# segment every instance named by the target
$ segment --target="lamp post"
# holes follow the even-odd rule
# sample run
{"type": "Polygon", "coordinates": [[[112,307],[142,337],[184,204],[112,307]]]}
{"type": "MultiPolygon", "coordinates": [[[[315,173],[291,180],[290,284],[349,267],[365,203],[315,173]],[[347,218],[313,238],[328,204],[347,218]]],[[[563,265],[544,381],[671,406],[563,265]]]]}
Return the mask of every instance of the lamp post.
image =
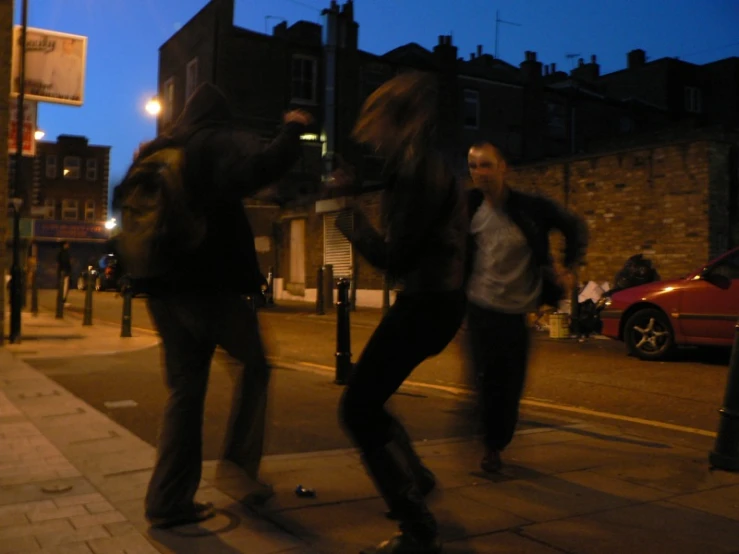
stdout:
{"type": "Polygon", "coordinates": [[[14,179],[14,191],[11,202],[13,209],[13,234],[11,278],[11,311],[9,339],[12,345],[20,343],[21,337],[22,278],[20,264],[20,211],[23,203],[22,184],[23,134],[25,117],[24,116],[25,83],[26,47],[28,0],[22,0],[19,76],[17,107],[16,162],[16,169],[14,179]]]}
{"type": "Polygon", "coordinates": [[[158,116],[161,112],[161,104],[157,97],[153,97],[146,103],[145,109],[147,113],[154,117],[158,116]]]}

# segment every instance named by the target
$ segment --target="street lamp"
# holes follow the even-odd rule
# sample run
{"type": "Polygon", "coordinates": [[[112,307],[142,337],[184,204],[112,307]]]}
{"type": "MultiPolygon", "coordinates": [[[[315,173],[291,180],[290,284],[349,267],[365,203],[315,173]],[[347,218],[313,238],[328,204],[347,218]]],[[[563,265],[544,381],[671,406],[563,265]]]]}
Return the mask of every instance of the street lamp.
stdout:
{"type": "Polygon", "coordinates": [[[45,132],[42,130],[36,130],[34,134],[34,138],[38,141],[43,139],[45,135],[45,132]]]}
{"type": "Polygon", "coordinates": [[[145,107],[146,111],[151,115],[155,117],[160,114],[162,109],[160,101],[156,97],[152,97],[147,103],[145,107]]]}
{"type": "Polygon", "coordinates": [[[116,218],[112,218],[108,220],[107,220],[104,225],[107,230],[111,230],[115,228],[117,224],[116,218]]]}

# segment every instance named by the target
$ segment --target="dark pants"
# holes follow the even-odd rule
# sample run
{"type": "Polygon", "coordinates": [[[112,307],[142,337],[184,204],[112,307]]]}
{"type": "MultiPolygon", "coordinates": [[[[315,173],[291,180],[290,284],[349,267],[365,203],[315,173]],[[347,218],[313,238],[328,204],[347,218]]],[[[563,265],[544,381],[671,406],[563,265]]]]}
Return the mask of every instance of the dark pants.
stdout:
{"type": "Polygon", "coordinates": [[[401,425],[385,408],[386,402],[416,367],[427,358],[441,352],[454,337],[464,316],[465,298],[463,291],[416,294],[400,294],[369,340],[354,369],[344,393],[340,407],[340,418],[354,442],[364,454],[383,448],[393,437],[393,428],[401,425]]]}
{"type": "Polygon", "coordinates": [[[525,314],[509,314],[482,308],[469,302],[467,324],[467,336],[479,397],[485,445],[488,449],[502,451],[512,440],[518,420],[519,405],[524,386],[530,345],[530,337],[525,314]]]}
{"type": "Polygon", "coordinates": [[[248,301],[236,294],[217,294],[196,296],[173,294],[149,299],[148,306],[163,343],[166,382],[169,394],[159,435],[157,459],[146,497],[146,514],[153,516],[167,515],[190,507],[200,482],[202,466],[202,430],[205,400],[210,366],[214,353],[225,362],[234,380],[234,390],[230,420],[226,433],[223,456],[241,466],[252,478],[256,479],[262,455],[270,368],[266,361],[256,314],[248,301]],[[223,348],[216,353],[217,346],[223,348]]]}

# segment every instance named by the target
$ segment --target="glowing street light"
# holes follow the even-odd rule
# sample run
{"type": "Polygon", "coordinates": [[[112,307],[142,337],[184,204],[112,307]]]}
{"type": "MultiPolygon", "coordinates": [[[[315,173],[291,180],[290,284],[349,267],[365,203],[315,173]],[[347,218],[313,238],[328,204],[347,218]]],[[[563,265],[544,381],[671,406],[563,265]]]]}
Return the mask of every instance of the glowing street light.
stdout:
{"type": "Polygon", "coordinates": [[[115,228],[117,224],[116,218],[112,218],[108,220],[107,220],[104,225],[107,230],[111,230],[115,228]]]}
{"type": "Polygon", "coordinates": [[[45,137],[45,132],[41,130],[36,130],[34,134],[34,137],[36,141],[43,139],[44,135],[45,137]]]}
{"type": "Polygon", "coordinates": [[[146,111],[151,115],[155,117],[159,115],[162,109],[160,101],[156,97],[152,97],[147,103],[145,107],[146,111]]]}

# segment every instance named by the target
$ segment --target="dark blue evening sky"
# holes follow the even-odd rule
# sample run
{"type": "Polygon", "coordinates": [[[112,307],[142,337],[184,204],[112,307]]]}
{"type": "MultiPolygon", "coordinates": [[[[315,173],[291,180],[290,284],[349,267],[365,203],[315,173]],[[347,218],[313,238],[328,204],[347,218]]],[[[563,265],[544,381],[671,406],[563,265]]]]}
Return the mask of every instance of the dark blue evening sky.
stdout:
{"type": "MultiPolygon", "coordinates": [[[[699,64],[739,54],[739,0],[436,0],[355,0],[355,16],[360,25],[360,49],[380,54],[411,41],[430,49],[435,45],[439,34],[451,34],[461,56],[468,57],[480,43],[489,54],[494,51],[496,8],[502,19],[522,26],[500,24],[499,57],[514,65],[522,62],[526,49],[538,52],[539,60],[568,70],[577,61],[568,59],[566,54],[597,55],[603,73],[625,68],[627,51],[643,47],[650,59],[671,56],[699,64]]],[[[39,108],[39,126],[51,140],[61,133],[86,135],[92,143],[112,146],[111,181],[123,174],[139,141],[153,137],[156,125],[143,109],[147,99],[155,94],[159,46],[206,4],[207,0],[29,0],[29,26],[89,36],[84,107],[73,107],[43,104],[39,108]]],[[[289,25],[300,19],[320,21],[320,10],[329,5],[329,0],[236,0],[236,25],[265,33],[265,16],[287,19],[289,25]]],[[[20,20],[20,0],[16,0],[16,22],[20,20]]],[[[269,29],[280,19],[268,19],[269,29]]]]}

